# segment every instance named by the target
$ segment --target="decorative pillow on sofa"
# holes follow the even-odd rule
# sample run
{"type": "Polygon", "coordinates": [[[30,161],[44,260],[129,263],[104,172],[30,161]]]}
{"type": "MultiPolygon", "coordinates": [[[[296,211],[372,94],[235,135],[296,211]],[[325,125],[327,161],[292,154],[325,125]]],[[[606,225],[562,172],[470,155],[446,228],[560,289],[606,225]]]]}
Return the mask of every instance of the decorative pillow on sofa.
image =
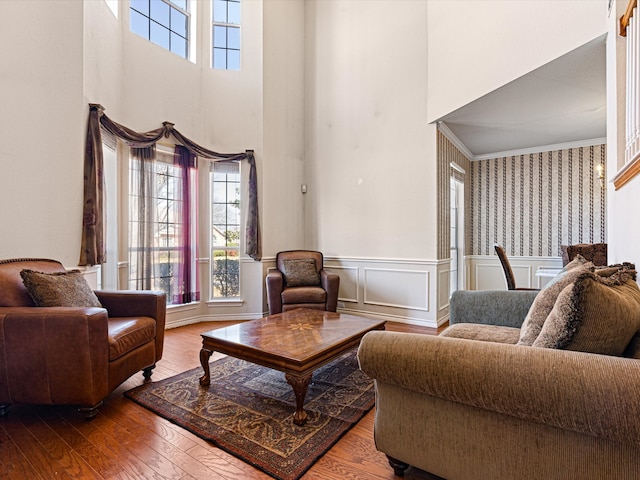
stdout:
{"type": "Polygon", "coordinates": [[[320,285],[320,276],[316,268],[316,261],[312,258],[307,258],[303,259],[299,259],[283,260],[283,272],[285,279],[285,283],[287,287],[312,286],[316,286],[320,285]]]}
{"type": "Polygon", "coordinates": [[[531,346],[539,334],[545,321],[555,305],[558,296],[566,286],[572,283],[580,274],[592,271],[594,267],[592,263],[585,260],[582,256],[578,255],[562,269],[562,271],[551,280],[536,296],[522,325],[518,345],[531,346]]]}
{"type": "Polygon", "coordinates": [[[635,281],[636,271],[623,269],[608,277],[604,277],[591,272],[586,272],[579,275],[572,284],[566,286],[560,294],[552,311],[546,320],[539,335],[533,343],[533,347],[556,348],[609,355],[623,355],[630,342],[640,327],[640,289],[635,281]]]}
{"type": "Polygon", "coordinates": [[[79,270],[74,270],[63,272],[46,273],[25,269],[20,272],[24,284],[30,296],[33,300],[36,306],[45,307],[59,306],[72,307],[102,307],[98,299],[82,274],[79,270]]]}

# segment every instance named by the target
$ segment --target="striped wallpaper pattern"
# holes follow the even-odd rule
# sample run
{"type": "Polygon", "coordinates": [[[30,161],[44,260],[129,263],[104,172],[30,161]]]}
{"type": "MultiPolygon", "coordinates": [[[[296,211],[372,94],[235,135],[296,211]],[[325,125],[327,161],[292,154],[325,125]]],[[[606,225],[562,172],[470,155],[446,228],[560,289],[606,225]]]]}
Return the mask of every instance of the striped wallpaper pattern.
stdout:
{"type": "MultiPolygon", "coordinates": [[[[438,168],[438,241],[437,250],[439,259],[448,259],[450,255],[451,238],[450,219],[450,204],[451,200],[450,179],[454,177],[465,184],[465,200],[464,211],[469,212],[470,192],[468,185],[468,179],[470,168],[470,161],[444,134],[438,131],[437,136],[438,168]],[[465,173],[458,172],[451,167],[452,163],[458,165],[465,173]]],[[[471,232],[472,226],[468,214],[465,218],[465,232],[471,232]]],[[[464,252],[470,251],[470,235],[466,234],[466,238],[464,252]]]]}
{"type": "Polygon", "coordinates": [[[476,161],[471,161],[464,189],[470,188],[470,205],[466,211],[471,224],[467,234],[468,244],[467,254],[478,255],[494,255],[493,245],[498,242],[506,248],[507,254],[515,256],[560,256],[560,245],[606,242],[605,205],[605,190],[597,176],[596,168],[599,163],[606,167],[606,145],[597,145],[476,161]]]}

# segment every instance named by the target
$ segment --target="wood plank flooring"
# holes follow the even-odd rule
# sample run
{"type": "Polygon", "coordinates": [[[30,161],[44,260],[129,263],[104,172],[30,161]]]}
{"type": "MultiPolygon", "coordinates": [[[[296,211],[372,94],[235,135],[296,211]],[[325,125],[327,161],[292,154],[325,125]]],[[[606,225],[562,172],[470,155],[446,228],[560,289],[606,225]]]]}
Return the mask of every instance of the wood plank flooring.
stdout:
{"type": "MultiPolygon", "coordinates": [[[[15,480],[85,479],[108,480],[157,479],[186,480],[267,480],[271,477],[207,442],[123,397],[123,392],[142,383],[142,374],[136,374],[106,398],[99,414],[91,421],[85,421],[73,407],[13,405],[7,417],[0,417],[0,479],[15,480]]],[[[375,449],[373,438],[373,409],[303,476],[303,480],[391,480],[396,478],[384,455],[375,449]]],[[[153,374],[152,380],[159,380],[199,366],[200,333],[232,324],[234,322],[205,322],[166,331],[164,354],[153,374]]],[[[386,330],[431,334],[438,333],[434,329],[389,322],[386,330]]],[[[416,469],[411,469],[404,475],[407,480],[431,480],[436,478],[416,469]]]]}

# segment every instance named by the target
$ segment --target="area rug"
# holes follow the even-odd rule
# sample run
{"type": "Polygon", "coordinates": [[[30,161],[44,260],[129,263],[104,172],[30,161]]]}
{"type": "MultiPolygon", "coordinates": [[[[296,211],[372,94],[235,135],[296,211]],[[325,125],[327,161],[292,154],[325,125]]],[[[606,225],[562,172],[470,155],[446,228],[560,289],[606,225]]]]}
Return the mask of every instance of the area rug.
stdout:
{"type": "Polygon", "coordinates": [[[307,420],[304,426],[296,426],[293,422],[295,399],[291,386],[286,382],[283,373],[227,356],[211,363],[211,385],[207,388],[199,386],[199,378],[204,373],[200,367],[160,381],[144,384],[126,392],[125,396],[178,425],[201,437],[279,480],[297,480],[354,425],[373,407],[375,400],[373,381],[358,369],[356,354],[352,351],[315,371],[304,404],[307,420]]]}

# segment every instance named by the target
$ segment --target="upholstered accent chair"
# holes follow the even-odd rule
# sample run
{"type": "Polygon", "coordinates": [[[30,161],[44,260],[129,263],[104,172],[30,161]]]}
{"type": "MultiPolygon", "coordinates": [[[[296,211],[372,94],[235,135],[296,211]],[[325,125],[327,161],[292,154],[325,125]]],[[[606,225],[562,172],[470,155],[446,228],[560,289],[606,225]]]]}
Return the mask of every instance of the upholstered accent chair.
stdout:
{"type": "Polygon", "coordinates": [[[266,283],[269,311],[271,315],[298,308],[308,308],[336,312],[340,279],[338,275],[324,268],[323,261],[323,254],[317,251],[303,250],[292,250],[278,253],[276,257],[276,270],[269,272],[266,277],[266,283]]]}
{"type": "Polygon", "coordinates": [[[499,259],[502,266],[504,272],[508,290],[540,290],[538,289],[532,288],[516,287],[515,277],[507,255],[505,250],[500,244],[495,244],[494,249],[499,259]]]}
{"type": "Polygon", "coordinates": [[[96,415],[104,398],[123,382],[138,371],[142,371],[145,379],[149,379],[157,361],[162,358],[166,308],[166,296],[164,292],[144,291],[92,291],[79,272],[68,272],[59,261],[46,259],[14,259],[0,261],[0,415],[7,415],[12,404],[75,405],[88,420],[96,415]],[[65,282],[57,292],[54,287],[59,280],[65,282]],[[35,306],[44,304],[51,305],[58,303],[66,306],[35,306]],[[75,303],[94,306],[68,306],[75,303]],[[78,293],[86,294],[83,298],[78,293]]]}
{"type": "Polygon", "coordinates": [[[585,244],[563,245],[561,246],[563,266],[566,265],[576,257],[576,255],[580,255],[587,260],[592,262],[595,266],[606,266],[608,260],[607,243],[596,243],[594,244],[585,244]]]}

